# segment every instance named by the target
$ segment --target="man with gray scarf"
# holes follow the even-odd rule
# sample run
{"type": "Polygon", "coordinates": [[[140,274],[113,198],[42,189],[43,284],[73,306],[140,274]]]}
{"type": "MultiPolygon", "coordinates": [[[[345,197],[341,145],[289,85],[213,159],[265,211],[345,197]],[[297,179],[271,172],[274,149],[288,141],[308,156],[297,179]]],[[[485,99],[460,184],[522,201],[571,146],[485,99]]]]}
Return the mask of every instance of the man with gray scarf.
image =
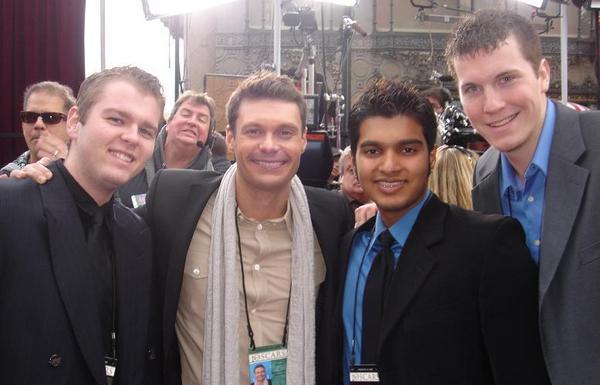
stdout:
{"type": "Polygon", "coordinates": [[[247,78],[231,96],[227,108],[227,145],[238,161],[222,176],[216,173],[190,170],[159,170],[148,192],[147,204],[139,211],[152,229],[159,283],[163,296],[163,336],[166,383],[242,385],[252,383],[251,370],[262,364],[268,368],[267,378],[289,385],[312,385],[319,382],[319,372],[330,365],[333,310],[323,308],[323,298],[335,295],[339,273],[330,263],[339,253],[339,240],[353,224],[353,217],[342,195],[324,190],[302,186],[296,174],[302,153],[306,146],[306,104],[289,78],[271,73],[260,73],[247,78]],[[268,355],[278,359],[265,364],[261,359],[268,355]],[[282,366],[284,355],[288,361],[282,366]]]}
{"type": "Polygon", "coordinates": [[[158,134],[152,158],[146,164],[145,168],[128,183],[119,189],[118,194],[124,205],[134,208],[144,204],[146,193],[157,170],[165,168],[175,168],[201,170],[214,170],[211,160],[211,142],[216,123],[215,118],[215,101],[205,93],[200,93],[192,91],[185,91],[177,100],[165,125],[158,134]]]}

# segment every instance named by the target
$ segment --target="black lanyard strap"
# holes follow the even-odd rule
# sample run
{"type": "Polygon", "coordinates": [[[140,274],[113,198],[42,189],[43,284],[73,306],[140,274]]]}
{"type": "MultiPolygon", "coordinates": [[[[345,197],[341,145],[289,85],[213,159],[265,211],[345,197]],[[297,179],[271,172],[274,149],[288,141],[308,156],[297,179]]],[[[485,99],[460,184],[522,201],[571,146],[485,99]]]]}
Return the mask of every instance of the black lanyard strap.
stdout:
{"type": "MultiPolygon", "coordinates": [[[[243,259],[242,253],[240,232],[239,228],[238,213],[238,206],[236,205],[235,215],[236,233],[237,235],[238,251],[241,271],[242,285],[244,297],[245,312],[246,316],[248,336],[250,340],[250,349],[255,351],[256,345],[254,339],[254,335],[249,316],[247,296],[243,259]]],[[[287,340],[289,321],[289,314],[291,298],[291,277],[290,280],[290,286],[286,314],[285,322],[282,341],[282,345],[285,347],[287,344],[287,340]]]]}

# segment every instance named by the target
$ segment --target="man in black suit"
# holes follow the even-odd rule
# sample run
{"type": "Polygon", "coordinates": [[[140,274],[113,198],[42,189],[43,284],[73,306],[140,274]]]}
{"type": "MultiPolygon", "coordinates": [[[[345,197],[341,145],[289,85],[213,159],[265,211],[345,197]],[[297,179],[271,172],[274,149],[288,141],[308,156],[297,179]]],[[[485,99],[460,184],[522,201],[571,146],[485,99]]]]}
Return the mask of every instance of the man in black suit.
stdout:
{"type": "Polygon", "coordinates": [[[151,154],[164,104],[160,83],[155,77],[135,67],[119,67],[91,75],[81,85],[76,106],[68,111],[67,130],[71,143],[68,157],[49,166],[54,176],[47,184],[39,185],[30,180],[11,179],[0,181],[0,316],[0,370],[3,384],[106,384],[115,381],[121,384],[151,384],[160,381],[159,341],[148,321],[155,317],[150,297],[154,294],[150,232],[141,219],[113,199],[113,192],[141,170],[151,154]]]}
{"type": "MultiPolygon", "coordinates": [[[[485,216],[443,203],[427,189],[427,180],[435,158],[434,144],[436,124],[434,113],[427,100],[408,87],[396,82],[380,80],[369,88],[352,108],[349,121],[351,145],[358,177],[367,195],[376,203],[379,213],[344,239],[340,271],[346,271],[344,287],[338,305],[340,325],[340,357],[344,384],[378,376],[382,384],[424,385],[445,384],[544,384],[548,382],[541,353],[536,314],[536,267],[529,257],[522,230],[514,219],[497,216],[485,216]]],[[[335,370],[329,383],[337,383],[335,370]]]]}
{"type": "Polygon", "coordinates": [[[161,290],[164,294],[163,322],[166,383],[201,384],[250,384],[248,354],[269,345],[283,344],[277,352],[287,349],[287,384],[315,384],[315,342],[317,355],[317,369],[330,366],[331,355],[324,349],[330,345],[332,307],[323,308],[324,298],[335,296],[335,287],[330,284],[338,268],[330,263],[339,253],[339,240],[351,227],[353,220],[344,198],[332,192],[302,186],[295,175],[306,144],[306,105],[290,79],[261,72],[246,79],[232,95],[227,106],[228,125],[226,141],[238,161],[223,176],[210,172],[190,170],[163,170],[157,173],[148,193],[146,206],[140,211],[152,229],[161,290]]]}

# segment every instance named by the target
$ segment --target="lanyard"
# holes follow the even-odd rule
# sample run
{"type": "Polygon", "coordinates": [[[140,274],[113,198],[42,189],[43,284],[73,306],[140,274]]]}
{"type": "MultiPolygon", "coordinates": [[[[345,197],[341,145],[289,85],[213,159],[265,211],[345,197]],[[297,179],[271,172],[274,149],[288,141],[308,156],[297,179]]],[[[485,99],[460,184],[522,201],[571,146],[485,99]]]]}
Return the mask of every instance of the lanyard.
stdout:
{"type": "Polygon", "coordinates": [[[371,242],[373,238],[374,232],[374,227],[369,235],[368,241],[364,251],[362,255],[360,264],[357,272],[355,289],[354,292],[353,315],[352,337],[351,348],[351,358],[352,364],[356,364],[355,359],[355,353],[356,331],[356,317],[357,305],[358,289],[361,272],[368,252],[369,251],[371,242]]]}
{"type": "MultiPolygon", "coordinates": [[[[247,325],[248,334],[250,341],[250,349],[255,351],[256,347],[254,339],[254,335],[249,316],[248,307],[244,268],[239,227],[238,214],[238,207],[236,204],[235,216],[235,220],[237,237],[238,249],[241,272],[242,284],[244,297],[244,301],[247,325]]],[[[289,322],[289,313],[291,297],[291,278],[290,280],[290,286],[287,306],[285,323],[283,333],[282,341],[282,345],[285,347],[287,343],[287,338],[289,322]]]]}

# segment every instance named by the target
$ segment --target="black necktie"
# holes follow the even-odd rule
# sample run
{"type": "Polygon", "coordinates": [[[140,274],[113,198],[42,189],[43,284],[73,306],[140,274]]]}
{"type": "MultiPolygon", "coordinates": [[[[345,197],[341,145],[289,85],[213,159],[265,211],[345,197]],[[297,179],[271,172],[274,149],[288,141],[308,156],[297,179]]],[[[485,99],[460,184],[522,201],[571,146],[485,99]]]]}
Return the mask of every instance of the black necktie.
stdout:
{"type": "Polygon", "coordinates": [[[394,266],[394,257],[391,247],[394,241],[393,237],[387,229],[379,237],[379,242],[381,245],[381,250],[375,257],[366,282],[363,300],[363,314],[362,337],[361,363],[366,363],[373,364],[377,362],[377,358],[378,342],[385,299],[386,294],[393,276],[394,266]]]}
{"type": "Polygon", "coordinates": [[[90,219],[90,225],[88,229],[87,242],[90,261],[96,280],[95,286],[100,319],[103,336],[104,348],[106,353],[110,352],[111,344],[110,336],[112,327],[113,295],[112,290],[112,264],[109,244],[108,246],[109,236],[105,223],[105,216],[103,210],[96,210],[90,219]]]}

